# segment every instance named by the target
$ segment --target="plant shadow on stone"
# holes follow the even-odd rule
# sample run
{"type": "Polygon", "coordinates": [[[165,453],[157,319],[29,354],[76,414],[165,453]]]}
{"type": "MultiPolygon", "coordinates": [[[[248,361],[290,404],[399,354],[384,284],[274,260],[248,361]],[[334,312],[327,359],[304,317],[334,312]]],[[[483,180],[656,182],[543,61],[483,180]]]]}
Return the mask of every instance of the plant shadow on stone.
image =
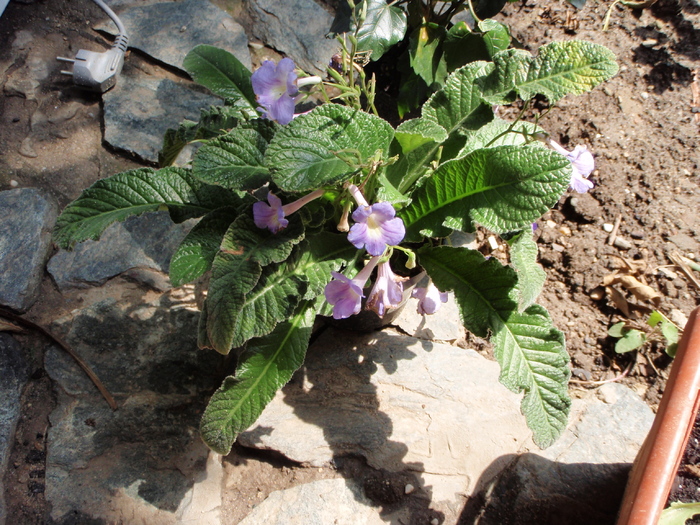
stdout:
{"type": "MultiPolygon", "coordinates": [[[[425,470],[424,463],[404,460],[409,450],[407,444],[390,439],[395,432],[392,421],[381,406],[376,384],[371,380],[380,367],[390,376],[396,372],[401,360],[420,359],[418,355],[401,345],[392,346],[390,352],[383,352],[372,343],[372,334],[359,334],[335,328],[322,328],[316,341],[311,344],[304,365],[282,390],[284,403],[292,407],[295,416],[304,422],[321,429],[329,451],[312,453],[314,467],[323,459],[327,459],[343,476],[355,495],[359,485],[367,498],[381,508],[380,515],[384,518],[395,513],[411,520],[405,523],[427,523],[436,518],[442,523],[445,514],[431,508],[432,492],[430,486],[426,486],[422,474],[425,470]],[[330,346],[337,339],[345,342],[335,347],[330,346]],[[408,484],[416,490],[405,493],[408,484]],[[347,352],[348,346],[352,346],[355,351],[347,352]]],[[[269,426],[257,425],[245,433],[245,441],[265,447],[265,436],[273,432],[269,426]]],[[[428,341],[418,340],[426,353],[432,351],[433,345],[428,341]]],[[[422,425],[421,421],[415,420],[414,425],[422,425]]],[[[298,461],[305,461],[300,457],[294,457],[298,461]]]]}
{"type": "Polygon", "coordinates": [[[535,523],[542,525],[591,525],[614,525],[623,495],[631,463],[610,463],[606,464],[553,462],[536,454],[527,453],[522,455],[512,455],[508,457],[509,467],[502,469],[502,457],[483,472],[458,521],[458,525],[531,525],[535,523]]]}

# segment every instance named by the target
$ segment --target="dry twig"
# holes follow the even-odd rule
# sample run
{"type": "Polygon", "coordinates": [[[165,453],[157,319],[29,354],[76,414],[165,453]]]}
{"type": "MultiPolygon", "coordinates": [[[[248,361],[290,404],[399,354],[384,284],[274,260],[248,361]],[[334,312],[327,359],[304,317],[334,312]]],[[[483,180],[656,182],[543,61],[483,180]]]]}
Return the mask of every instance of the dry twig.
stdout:
{"type": "Polygon", "coordinates": [[[95,385],[113,410],[117,410],[117,404],[113,397],[99,379],[86,362],[65,343],[59,338],[48,330],[37,324],[0,307],[0,316],[4,317],[27,328],[37,331],[54,342],[59,346],[78,363],[78,364],[95,385]]]}

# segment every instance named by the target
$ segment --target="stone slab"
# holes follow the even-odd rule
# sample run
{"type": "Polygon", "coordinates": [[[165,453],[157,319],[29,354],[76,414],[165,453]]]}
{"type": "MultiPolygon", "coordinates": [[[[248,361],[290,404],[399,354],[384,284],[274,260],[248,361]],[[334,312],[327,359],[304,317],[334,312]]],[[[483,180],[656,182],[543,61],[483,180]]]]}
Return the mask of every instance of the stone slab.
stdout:
{"type": "Polygon", "coordinates": [[[362,493],[361,489],[351,481],[342,479],[321,480],[272,493],[245,518],[238,525],[329,525],[384,525],[388,523],[380,518],[378,509],[372,507],[370,502],[362,493]]]}
{"type": "Polygon", "coordinates": [[[133,154],[147,161],[156,163],[163,144],[163,137],[168,128],[177,128],[183,120],[199,121],[201,110],[221,103],[220,99],[195,89],[191,84],[178,83],[168,79],[158,79],[128,76],[122,76],[116,87],[103,95],[104,109],[105,141],[113,147],[133,154]]]}
{"type": "Polygon", "coordinates": [[[267,45],[292,58],[299,67],[308,73],[325,75],[326,69],[333,55],[339,51],[339,45],[335,40],[324,37],[329,31],[334,17],[313,0],[290,0],[282,2],[275,0],[252,0],[247,4],[254,23],[252,30],[254,34],[267,45]]]}
{"type": "Polygon", "coordinates": [[[494,517],[490,523],[538,523],[538,502],[546,501],[553,513],[576,494],[578,509],[589,509],[594,516],[607,516],[598,503],[601,491],[589,489],[599,483],[613,508],[618,505],[624,489],[626,474],[653,421],[653,412],[636,394],[621,385],[606,385],[595,394],[585,393],[573,402],[569,425],[555,445],[543,451],[534,445],[519,406],[521,398],[498,384],[499,366],[475,352],[449,345],[419,340],[387,330],[373,334],[361,335],[330,329],[311,346],[305,366],[268,406],[254,426],[239,436],[239,442],[246,446],[275,450],[294,460],[309,465],[327,464],[344,455],[362,455],[371,467],[394,472],[412,472],[418,479],[420,490],[449,515],[458,515],[462,509],[467,522],[484,509],[494,517]],[[506,514],[522,521],[503,521],[506,514]]]}
{"type": "MultiPolygon", "coordinates": [[[[181,69],[184,58],[195,46],[203,44],[212,45],[226,50],[234,54],[249,70],[252,66],[248,49],[248,39],[244,30],[229,14],[207,0],[186,0],[179,2],[161,2],[148,5],[139,4],[126,6],[116,10],[129,35],[129,47],[137,49],[166,64],[181,69]]],[[[106,20],[95,28],[116,35],[116,29],[112,21],[106,20]]]]}
{"type": "Polygon", "coordinates": [[[14,441],[15,430],[20,417],[20,398],[29,375],[29,368],[20,345],[10,334],[0,332],[0,525],[4,525],[7,519],[4,496],[3,474],[7,468],[10,454],[14,441]]]}
{"type": "Polygon", "coordinates": [[[173,224],[167,212],[151,212],[143,215],[129,218],[122,223],[116,223],[107,228],[98,241],[89,240],[79,244],[71,251],[62,250],[52,257],[47,267],[60,290],[98,285],[117,275],[127,272],[133,277],[142,281],[150,286],[162,289],[167,276],[162,275],[160,281],[156,283],[152,275],[145,272],[134,272],[130,269],[150,269],[167,274],[171,257],[194,223],[190,221],[180,224],[173,224]]]}
{"type": "Polygon", "coordinates": [[[498,365],[479,356],[476,352],[449,345],[429,342],[401,335],[391,330],[362,335],[330,329],[320,337],[309,350],[305,368],[276,397],[253,427],[239,436],[239,442],[246,446],[277,450],[293,460],[316,466],[330,463],[336,455],[353,454],[364,456],[370,466],[394,472],[409,470],[420,473],[436,500],[453,500],[456,493],[469,494],[475,487],[476,480],[487,466],[500,457],[532,444],[529,431],[519,410],[520,398],[498,383],[498,365]]]}
{"type": "Polygon", "coordinates": [[[214,352],[197,351],[196,339],[198,313],[165,295],[152,303],[135,305],[105,300],[63,318],[53,327],[90,366],[115,398],[119,408],[113,412],[83,371],[62,351],[52,346],[46,353],[45,368],[57,386],[58,405],[50,416],[51,427],[48,434],[46,497],[52,508],[51,517],[58,522],[74,515],[82,516],[83,522],[168,524],[181,523],[219,523],[220,489],[223,473],[219,458],[213,458],[199,437],[198,424],[208,396],[220,381],[215,372],[221,365],[221,357],[214,352]]]}
{"type": "Polygon", "coordinates": [[[2,217],[0,224],[0,296],[0,304],[21,312],[27,311],[37,299],[46,261],[51,247],[51,234],[58,212],[56,203],[42,191],[34,188],[23,188],[0,192],[0,213],[2,217]]]}

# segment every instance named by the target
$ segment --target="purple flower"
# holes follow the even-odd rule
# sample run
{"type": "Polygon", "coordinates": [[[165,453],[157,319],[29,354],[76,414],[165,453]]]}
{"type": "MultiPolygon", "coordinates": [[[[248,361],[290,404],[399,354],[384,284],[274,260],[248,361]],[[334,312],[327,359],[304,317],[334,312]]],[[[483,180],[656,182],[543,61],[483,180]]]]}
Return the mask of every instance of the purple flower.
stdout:
{"type": "Polygon", "coordinates": [[[356,186],[352,185],[348,188],[358,202],[358,208],[353,212],[352,217],[355,222],[348,234],[348,240],[357,248],[365,248],[370,255],[382,255],[388,245],[398,245],[403,239],[405,235],[405,227],[402,219],[395,217],[395,211],[392,205],[386,201],[369,205],[356,186]]]}
{"type": "Polygon", "coordinates": [[[423,288],[415,288],[412,293],[412,297],[415,297],[419,299],[417,310],[420,315],[431,315],[438,311],[441,306],[441,303],[446,303],[448,299],[448,294],[444,292],[440,292],[436,286],[430,281],[427,287],[423,288]]]}
{"type": "Polygon", "coordinates": [[[379,260],[379,257],[373,257],[365,267],[352,279],[349,278],[337,272],[331,272],[334,279],[327,284],[324,291],[325,298],[333,307],[333,317],[336,319],[344,319],[358,313],[361,309],[361,303],[363,296],[363,289],[365,284],[379,260]]]}
{"type": "Polygon", "coordinates": [[[276,233],[288,225],[288,220],[284,218],[285,214],[280,198],[269,192],[267,198],[269,205],[261,201],[257,202],[253,205],[253,213],[255,225],[259,228],[267,228],[274,233],[276,233]]]}
{"type": "Polygon", "coordinates": [[[391,269],[388,261],[380,264],[378,267],[376,280],[367,300],[367,307],[375,312],[380,317],[382,318],[387,308],[392,308],[398,306],[401,302],[403,298],[403,287],[401,283],[397,282],[397,278],[391,269]]]}
{"type": "Polygon", "coordinates": [[[262,228],[267,228],[274,233],[276,233],[288,225],[288,220],[284,218],[293,213],[309,202],[323,195],[325,190],[319,189],[289,204],[282,206],[280,199],[270,191],[267,198],[269,204],[260,201],[253,204],[253,211],[254,221],[257,227],[262,228]]]}
{"type": "Polygon", "coordinates": [[[287,124],[293,119],[297,95],[299,94],[297,86],[297,76],[294,62],[288,58],[284,58],[276,65],[271,61],[267,60],[252,74],[251,81],[256,98],[260,106],[258,110],[262,112],[263,117],[277,122],[283,125],[287,124]]]}
{"type": "Polygon", "coordinates": [[[594,169],[595,165],[594,157],[585,145],[577,145],[571,153],[553,140],[549,139],[550,146],[563,155],[572,163],[573,172],[570,182],[570,188],[579,193],[584,193],[593,188],[594,184],[588,178],[594,169]]]}

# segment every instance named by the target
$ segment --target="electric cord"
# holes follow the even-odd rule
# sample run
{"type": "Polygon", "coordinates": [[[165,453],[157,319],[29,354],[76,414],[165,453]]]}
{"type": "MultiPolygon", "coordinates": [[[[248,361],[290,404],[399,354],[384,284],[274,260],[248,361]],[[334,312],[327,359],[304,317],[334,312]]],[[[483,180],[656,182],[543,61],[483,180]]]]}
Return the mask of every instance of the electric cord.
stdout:
{"type": "Polygon", "coordinates": [[[116,80],[123,66],[124,56],[128,46],[128,35],[123,24],[117,15],[101,0],[93,0],[109,17],[117,27],[118,34],[111,49],[104,52],[96,52],[80,49],[76,55],[75,60],[57,56],[57,60],[74,64],[71,71],[61,71],[61,73],[72,76],[75,85],[94,91],[102,93],[110,89],[116,84],[116,80]]]}

